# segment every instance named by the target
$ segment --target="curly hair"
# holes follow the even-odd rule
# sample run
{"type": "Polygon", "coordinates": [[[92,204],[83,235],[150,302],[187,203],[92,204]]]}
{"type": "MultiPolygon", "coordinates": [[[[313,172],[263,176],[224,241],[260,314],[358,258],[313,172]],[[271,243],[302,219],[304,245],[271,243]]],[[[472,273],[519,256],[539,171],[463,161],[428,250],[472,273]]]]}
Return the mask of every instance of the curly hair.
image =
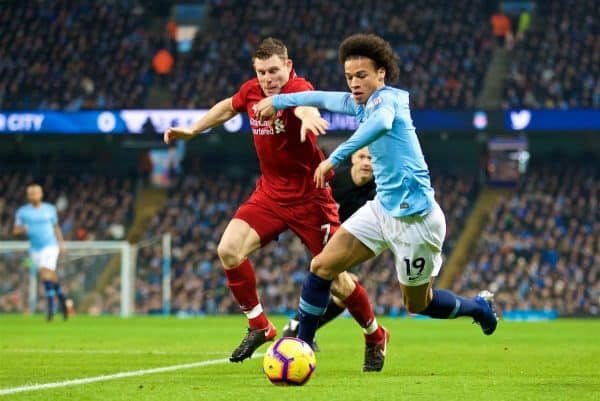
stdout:
{"type": "Polygon", "coordinates": [[[346,60],[359,57],[365,57],[373,60],[377,69],[384,68],[386,72],[385,79],[394,82],[399,78],[400,71],[399,66],[400,58],[393,50],[390,44],[382,38],[373,34],[355,34],[348,37],[340,44],[338,52],[340,63],[344,64],[346,60]]]}
{"type": "Polygon", "coordinates": [[[279,56],[283,60],[288,60],[288,53],[287,48],[284,43],[280,40],[270,37],[268,37],[262,41],[256,49],[252,57],[252,62],[256,59],[264,60],[268,59],[274,55],[279,56]]]}

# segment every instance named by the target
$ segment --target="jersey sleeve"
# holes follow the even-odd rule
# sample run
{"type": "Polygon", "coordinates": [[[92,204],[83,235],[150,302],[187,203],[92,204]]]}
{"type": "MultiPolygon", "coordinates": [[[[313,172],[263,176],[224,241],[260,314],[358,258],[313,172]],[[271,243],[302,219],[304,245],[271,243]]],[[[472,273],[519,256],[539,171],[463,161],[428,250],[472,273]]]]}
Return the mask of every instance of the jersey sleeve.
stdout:
{"type": "Polygon", "coordinates": [[[334,112],[350,115],[356,115],[357,105],[353,98],[346,92],[311,91],[298,93],[275,95],[272,102],[274,108],[280,110],[288,107],[299,106],[312,106],[328,110],[334,112]]]}
{"type": "Polygon", "coordinates": [[[329,159],[334,166],[346,159],[354,152],[361,148],[370,144],[392,128],[395,115],[388,107],[378,107],[364,123],[362,123],[352,136],[333,151],[329,157],[329,159]]]}
{"type": "MultiPolygon", "coordinates": [[[[311,83],[306,80],[302,78],[297,78],[290,80],[281,93],[296,93],[301,92],[314,91],[314,88],[311,83]]],[[[289,110],[294,111],[296,107],[290,107],[289,110]]]]}
{"type": "Polygon", "coordinates": [[[252,82],[247,80],[240,88],[232,97],[232,107],[238,112],[246,112],[247,97],[249,91],[252,86],[252,82]]]}

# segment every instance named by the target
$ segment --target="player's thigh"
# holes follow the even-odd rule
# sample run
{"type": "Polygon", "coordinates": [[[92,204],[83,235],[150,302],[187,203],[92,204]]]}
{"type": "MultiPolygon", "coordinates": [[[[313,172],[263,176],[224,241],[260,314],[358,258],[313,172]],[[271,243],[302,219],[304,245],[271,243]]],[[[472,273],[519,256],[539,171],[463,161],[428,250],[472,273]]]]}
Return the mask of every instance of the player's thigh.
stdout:
{"type": "Polygon", "coordinates": [[[31,252],[32,261],[35,266],[40,270],[40,275],[42,270],[46,271],[45,275],[56,275],[55,272],[56,271],[59,253],[59,246],[47,246],[40,250],[31,252]]]}
{"type": "Polygon", "coordinates": [[[239,207],[234,216],[226,228],[219,243],[218,252],[221,260],[226,268],[233,268],[243,261],[246,257],[257,249],[276,239],[279,234],[284,231],[287,227],[285,222],[278,212],[278,205],[273,203],[270,199],[260,192],[255,192],[246,202],[239,207]]]}
{"type": "Polygon", "coordinates": [[[305,203],[288,207],[284,211],[286,220],[290,229],[300,238],[307,247],[313,256],[319,254],[323,249],[326,244],[340,226],[339,216],[337,212],[337,205],[327,191],[305,203]]]}
{"type": "Polygon", "coordinates": [[[410,313],[419,313],[426,309],[432,299],[432,286],[433,278],[430,278],[429,282],[415,286],[409,286],[401,284],[400,285],[403,297],[404,304],[410,313]]]}
{"type": "Polygon", "coordinates": [[[260,247],[260,238],[257,232],[244,220],[233,218],[227,226],[222,236],[218,246],[218,254],[226,268],[231,268],[235,267],[251,253],[260,247]]]}
{"type": "Polygon", "coordinates": [[[333,280],[337,276],[348,269],[365,261],[375,256],[375,253],[352,234],[342,226],[332,237],[326,245],[321,253],[314,257],[311,262],[311,271],[321,277],[333,280]]]}

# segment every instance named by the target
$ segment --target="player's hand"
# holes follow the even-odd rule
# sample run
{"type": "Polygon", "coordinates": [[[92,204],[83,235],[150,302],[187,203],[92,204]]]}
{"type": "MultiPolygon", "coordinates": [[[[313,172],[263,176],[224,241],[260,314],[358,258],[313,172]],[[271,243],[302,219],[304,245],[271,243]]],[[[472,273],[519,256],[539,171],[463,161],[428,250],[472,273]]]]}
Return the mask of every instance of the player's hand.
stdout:
{"type": "Polygon", "coordinates": [[[257,118],[263,120],[272,118],[276,113],[276,111],[272,104],[272,97],[268,97],[263,99],[254,105],[254,110],[257,118]]]}
{"type": "Polygon", "coordinates": [[[328,172],[334,168],[333,164],[327,159],[322,161],[319,165],[315,171],[314,176],[314,181],[317,188],[324,188],[326,184],[326,177],[328,172]]]}
{"type": "Polygon", "coordinates": [[[328,122],[320,116],[308,116],[303,118],[301,127],[300,136],[301,142],[305,142],[307,135],[309,131],[316,135],[325,135],[328,127],[328,122]]]}
{"type": "Polygon", "coordinates": [[[177,127],[170,127],[164,132],[163,139],[167,145],[172,143],[175,139],[179,139],[188,140],[194,138],[195,134],[191,128],[177,127]]]}

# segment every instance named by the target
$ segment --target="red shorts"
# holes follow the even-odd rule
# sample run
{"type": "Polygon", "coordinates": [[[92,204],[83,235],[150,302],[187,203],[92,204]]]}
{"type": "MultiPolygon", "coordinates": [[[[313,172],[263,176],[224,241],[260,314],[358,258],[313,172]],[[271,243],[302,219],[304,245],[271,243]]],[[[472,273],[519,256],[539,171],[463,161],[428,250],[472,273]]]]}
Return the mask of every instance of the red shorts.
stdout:
{"type": "Polygon", "coordinates": [[[245,203],[240,206],[233,217],[246,221],[258,234],[263,247],[287,229],[293,231],[303,242],[314,256],[321,252],[328,240],[339,227],[340,223],[336,204],[331,194],[331,189],[327,188],[316,195],[312,195],[304,202],[291,205],[282,205],[274,201],[260,189],[256,190],[245,203]]]}

